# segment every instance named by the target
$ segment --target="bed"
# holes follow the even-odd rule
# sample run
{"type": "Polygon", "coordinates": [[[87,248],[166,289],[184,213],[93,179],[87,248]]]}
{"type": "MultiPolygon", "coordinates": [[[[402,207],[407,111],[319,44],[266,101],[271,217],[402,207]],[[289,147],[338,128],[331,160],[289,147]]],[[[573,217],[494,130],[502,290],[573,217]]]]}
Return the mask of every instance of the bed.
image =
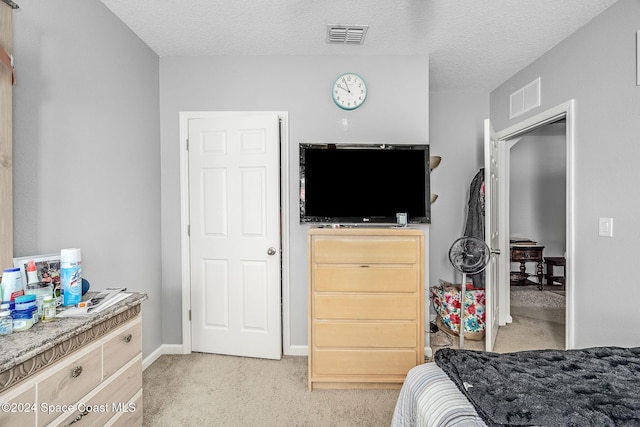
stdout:
{"type": "Polygon", "coordinates": [[[640,426],[640,348],[595,347],[578,350],[537,350],[501,354],[469,350],[443,349],[436,351],[434,362],[420,365],[409,371],[398,398],[391,427],[482,426],[640,426]]]}

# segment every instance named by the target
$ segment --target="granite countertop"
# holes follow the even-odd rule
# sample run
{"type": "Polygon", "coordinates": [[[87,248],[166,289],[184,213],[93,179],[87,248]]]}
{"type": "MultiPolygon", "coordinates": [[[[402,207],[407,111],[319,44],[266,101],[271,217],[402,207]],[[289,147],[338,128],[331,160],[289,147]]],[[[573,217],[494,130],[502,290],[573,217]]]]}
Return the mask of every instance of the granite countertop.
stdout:
{"type": "MultiPolygon", "coordinates": [[[[53,321],[45,323],[40,321],[28,330],[0,336],[0,373],[4,372],[57,345],[91,328],[112,317],[126,311],[130,308],[140,304],[148,297],[145,293],[135,293],[127,292],[130,296],[98,313],[76,317],[57,317],[53,321]]],[[[88,292],[82,300],[90,298],[96,292],[88,292]]]]}

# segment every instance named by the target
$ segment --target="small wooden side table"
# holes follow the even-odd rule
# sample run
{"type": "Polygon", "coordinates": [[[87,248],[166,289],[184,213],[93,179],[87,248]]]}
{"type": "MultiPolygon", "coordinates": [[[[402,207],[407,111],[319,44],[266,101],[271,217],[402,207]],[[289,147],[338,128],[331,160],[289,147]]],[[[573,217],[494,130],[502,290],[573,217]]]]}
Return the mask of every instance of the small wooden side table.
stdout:
{"type": "Polygon", "coordinates": [[[566,282],[566,261],[564,257],[545,257],[544,259],[547,267],[545,277],[547,282],[547,286],[553,285],[553,282],[559,282],[562,286],[562,290],[565,290],[566,282]],[[554,274],[554,267],[562,267],[563,270],[561,275],[554,274]]]}
{"type": "MultiPolygon", "coordinates": [[[[543,288],[543,260],[544,262],[543,253],[544,245],[510,245],[510,256],[511,262],[520,262],[520,274],[524,279],[525,282],[534,283],[528,280],[529,275],[526,271],[526,262],[535,262],[537,265],[536,275],[538,279],[538,287],[541,291],[543,288]]],[[[515,282],[512,279],[511,284],[516,284],[515,282]]]]}

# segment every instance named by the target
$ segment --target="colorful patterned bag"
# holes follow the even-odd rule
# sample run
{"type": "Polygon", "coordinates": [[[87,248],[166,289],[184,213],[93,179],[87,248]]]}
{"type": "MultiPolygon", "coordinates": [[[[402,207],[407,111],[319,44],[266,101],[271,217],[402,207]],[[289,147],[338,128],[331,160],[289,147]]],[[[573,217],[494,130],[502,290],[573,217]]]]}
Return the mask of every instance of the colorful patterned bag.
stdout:
{"type": "MultiPolygon", "coordinates": [[[[442,328],[445,332],[455,335],[459,335],[460,325],[460,294],[459,287],[446,282],[441,282],[440,286],[431,288],[433,302],[438,318],[438,326],[442,328]]],[[[464,307],[465,311],[464,320],[464,337],[474,340],[480,340],[484,338],[485,330],[485,293],[484,289],[477,289],[467,284],[464,307]]]]}

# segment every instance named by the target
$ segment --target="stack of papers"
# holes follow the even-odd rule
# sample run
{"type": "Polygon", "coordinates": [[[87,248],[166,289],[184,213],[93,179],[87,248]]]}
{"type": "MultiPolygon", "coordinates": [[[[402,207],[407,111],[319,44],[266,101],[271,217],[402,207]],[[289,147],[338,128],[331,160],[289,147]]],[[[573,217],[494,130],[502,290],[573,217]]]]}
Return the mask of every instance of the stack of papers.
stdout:
{"type": "Polygon", "coordinates": [[[131,294],[123,292],[127,289],[125,288],[108,288],[105,290],[100,292],[95,296],[91,298],[88,302],[88,313],[96,313],[101,311],[107,308],[124,299],[131,294]]]}
{"type": "Polygon", "coordinates": [[[57,313],[57,317],[67,317],[91,315],[102,311],[121,301],[131,295],[130,293],[126,293],[126,288],[109,288],[103,291],[100,291],[94,296],[88,300],[80,303],[75,306],[66,308],[57,313]]]}

